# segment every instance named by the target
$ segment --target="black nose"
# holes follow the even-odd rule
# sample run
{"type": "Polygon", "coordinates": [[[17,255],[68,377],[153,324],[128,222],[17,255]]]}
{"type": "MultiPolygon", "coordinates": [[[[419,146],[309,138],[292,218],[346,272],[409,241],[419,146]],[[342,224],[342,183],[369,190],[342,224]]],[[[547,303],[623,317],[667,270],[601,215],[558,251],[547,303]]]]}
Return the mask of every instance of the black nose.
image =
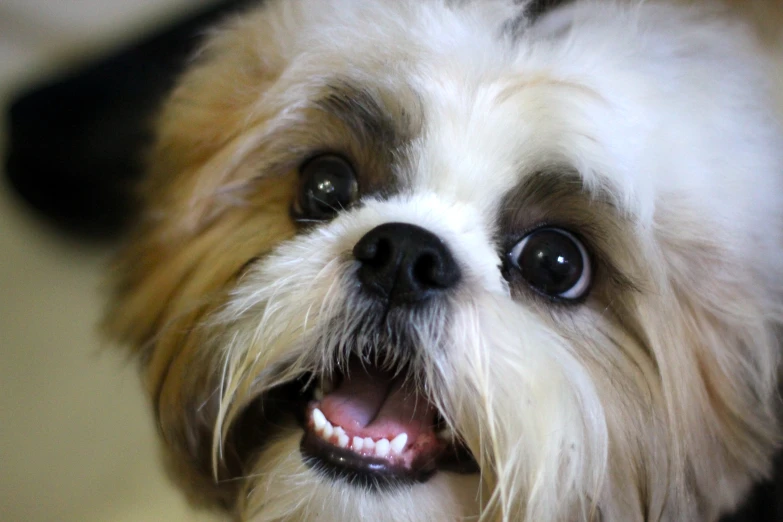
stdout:
{"type": "Polygon", "coordinates": [[[401,223],[389,223],[377,227],[365,235],[354,247],[353,254],[361,263],[358,276],[365,289],[389,301],[392,306],[423,301],[441,291],[446,290],[456,285],[461,276],[459,268],[447,246],[434,234],[418,226],[401,223]]]}

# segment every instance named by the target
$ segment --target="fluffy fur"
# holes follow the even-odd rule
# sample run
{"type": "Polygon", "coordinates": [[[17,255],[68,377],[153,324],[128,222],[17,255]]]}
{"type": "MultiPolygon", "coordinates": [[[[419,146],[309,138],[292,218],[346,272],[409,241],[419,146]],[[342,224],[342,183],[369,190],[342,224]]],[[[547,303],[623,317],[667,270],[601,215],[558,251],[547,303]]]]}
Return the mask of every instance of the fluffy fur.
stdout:
{"type": "Polygon", "coordinates": [[[783,292],[783,133],[775,116],[770,71],[750,30],[718,9],[653,2],[578,0],[540,11],[520,0],[271,0],[216,29],[162,111],[143,195],[145,212],[117,265],[117,295],[106,325],[113,336],[132,346],[140,359],[172,471],[195,501],[220,504],[236,519],[252,521],[452,521],[456,520],[660,522],[712,521],[741,501],[752,482],[764,476],[778,441],[778,378],[783,292]],[[264,446],[254,446],[256,428],[242,419],[255,400],[278,385],[305,375],[327,375],[354,350],[369,347],[393,364],[408,364],[447,422],[480,463],[480,476],[440,472],[424,484],[375,492],[329,478],[304,465],[298,447],[303,432],[291,416],[264,426],[264,446]],[[378,333],[355,289],[356,263],[350,251],[363,235],[379,224],[400,221],[422,226],[444,239],[463,271],[464,281],[446,303],[392,318],[417,348],[411,353],[372,345],[378,333]],[[595,260],[595,278],[589,298],[578,304],[551,303],[509,278],[500,269],[505,242],[542,223],[564,225],[584,238],[595,260]],[[326,223],[296,224],[290,215],[302,162],[319,151],[335,151],[351,159],[360,174],[361,202],[326,223]],[[366,125],[366,114],[378,114],[375,125],[366,125]]]}

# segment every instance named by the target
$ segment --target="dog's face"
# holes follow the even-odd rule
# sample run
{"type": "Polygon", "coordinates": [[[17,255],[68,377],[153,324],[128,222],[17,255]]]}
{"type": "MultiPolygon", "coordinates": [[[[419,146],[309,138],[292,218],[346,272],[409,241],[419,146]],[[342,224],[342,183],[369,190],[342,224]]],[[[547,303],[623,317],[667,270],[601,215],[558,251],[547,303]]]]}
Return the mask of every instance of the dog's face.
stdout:
{"type": "Polygon", "coordinates": [[[783,282],[782,206],[783,153],[753,46],[742,30],[704,13],[663,5],[497,1],[271,0],[216,33],[163,110],[145,196],[145,218],[121,259],[119,295],[109,323],[114,334],[137,347],[172,467],[196,498],[220,502],[240,518],[256,521],[454,521],[482,515],[488,520],[572,521],[711,520],[738,501],[752,480],[763,474],[776,441],[777,331],[783,282]]]}

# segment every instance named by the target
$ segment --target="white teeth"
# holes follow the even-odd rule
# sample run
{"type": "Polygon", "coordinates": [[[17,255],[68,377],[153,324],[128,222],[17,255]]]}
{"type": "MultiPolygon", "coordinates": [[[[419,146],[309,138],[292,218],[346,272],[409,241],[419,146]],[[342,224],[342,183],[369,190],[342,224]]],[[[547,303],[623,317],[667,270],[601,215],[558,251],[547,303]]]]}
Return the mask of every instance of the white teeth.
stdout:
{"type": "Polygon", "coordinates": [[[322,412],[317,408],[315,408],[312,413],[312,417],[314,422],[315,431],[318,432],[322,431],[324,427],[328,422],[326,418],[322,412]]]}
{"type": "Polygon", "coordinates": [[[390,446],[392,452],[397,455],[401,454],[404,449],[406,445],[408,440],[408,436],[405,432],[396,437],[391,441],[390,446]]]}
{"type": "Polygon", "coordinates": [[[334,428],[334,434],[337,438],[337,443],[339,447],[343,448],[347,448],[350,441],[350,439],[342,427],[338,426],[334,428]]]}
{"type": "Polygon", "coordinates": [[[375,444],[375,455],[379,457],[387,457],[390,452],[390,442],[384,438],[379,440],[375,444]]]}
{"type": "Polygon", "coordinates": [[[327,419],[322,411],[317,408],[313,408],[311,415],[315,431],[322,439],[337,445],[339,448],[349,448],[356,452],[367,452],[373,454],[378,457],[383,458],[393,455],[401,456],[408,442],[408,435],[405,433],[400,434],[390,441],[385,438],[375,441],[369,437],[364,438],[356,436],[351,438],[342,427],[333,425],[327,419]],[[337,440],[333,441],[333,437],[337,440]]]}
{"type": "Polygon", "coordinates": [[[348,446],[349,440],[350,440],[348,436],[343,432],[337,436],[337,443],[339,447],[343,448],[347,448],[348,446]]]}

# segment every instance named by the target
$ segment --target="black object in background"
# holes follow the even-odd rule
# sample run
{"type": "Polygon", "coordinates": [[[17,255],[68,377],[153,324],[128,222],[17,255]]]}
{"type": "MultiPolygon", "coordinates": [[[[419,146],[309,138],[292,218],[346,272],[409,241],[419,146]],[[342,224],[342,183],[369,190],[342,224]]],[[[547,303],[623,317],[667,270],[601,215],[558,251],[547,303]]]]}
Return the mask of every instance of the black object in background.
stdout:
{"type": "Polygon", "coordinates": [[[29,203],[58,227],[84,237],[101,238],[116,236],[131,216],[133,208],[132,185],[141,176],[143,152],[150,140],[149,126],[154,113],[199,42],[205,28],[230,12],[260,1],[246,0],[225,0],[220,3],[98,61],[23,93],[12,102],[8,114],[9,143],[7,149],[6,170],[11,186],[29,203]]]}
{"type": "Polygon", "coordinates": [[[783,453],[779,453],[775,460],[772,479],[756,486],[742,508],[733,516],[726,517],[720,522],[783,522],[783,453]]]}

